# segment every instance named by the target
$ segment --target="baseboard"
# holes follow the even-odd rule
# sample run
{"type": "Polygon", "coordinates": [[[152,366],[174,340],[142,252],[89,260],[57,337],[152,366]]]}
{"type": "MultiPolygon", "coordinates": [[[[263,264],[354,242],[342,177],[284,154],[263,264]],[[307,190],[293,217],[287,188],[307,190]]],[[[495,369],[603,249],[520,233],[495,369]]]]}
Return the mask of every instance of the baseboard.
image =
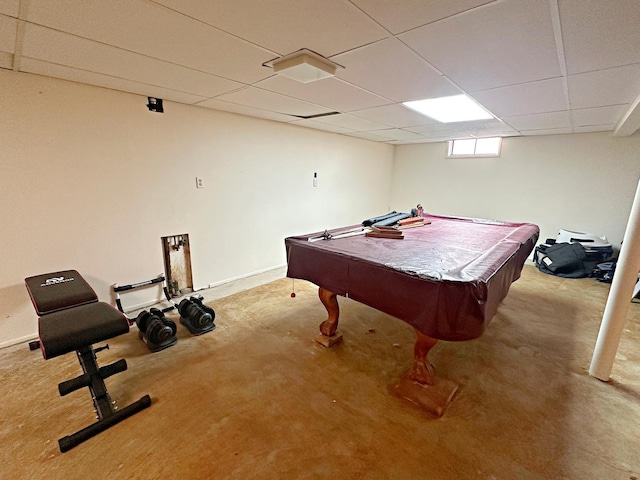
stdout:
{"type": "Polygon", "coordinates": [[[286,275],[286,264],[253,272],[214,283],[202,289],[196,291],[208,300],[212,300],[221,298],[253,288],[285,277],[286,275]]]}
{"type": "Polygon", "coordinates": [[[37,334],[30,334],[32,335],[28,335],[7,341],[0,343],[0,349],[3,349],[11,347],[17,345],[33,341],[38,339],[38,338],[37,334]]]}
{"type": "MultiPolygon", "coordinates": [[[[206,301],[218,299],[244,291],[286,277],[286,265],[279,265],[277,266],[268,268],[224,280],[196,290],[198,294],[202,295],[206,301]]],[[[17,345],[29,342],[37,339],[37,333],[25,336],[0,343],[0,349],[8,348],[17,345]]],[[[155,302],[153,301],[131,306],[126,309],[126,315],[130,315],[141,310],[154,305],[168,303],[166,299],[162,297],[155,302]]],[[[176,302],[180,299],[175,299],[176,302]]]]}

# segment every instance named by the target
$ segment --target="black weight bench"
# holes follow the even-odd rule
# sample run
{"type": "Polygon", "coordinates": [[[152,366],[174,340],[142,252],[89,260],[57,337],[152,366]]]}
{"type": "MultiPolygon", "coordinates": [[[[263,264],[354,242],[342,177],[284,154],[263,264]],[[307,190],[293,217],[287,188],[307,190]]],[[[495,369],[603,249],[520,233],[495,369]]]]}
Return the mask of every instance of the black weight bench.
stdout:
{"type": "Polygon", "coordinates": [[[108,428],[151,405],[151,399],[147,394],[129,406],[119,409],[115,407],[107,391],[104,379],[127,369],[126,361],[122,359],[103,367],[98,367],[96,353],[109,346],[94,348],[93,344],[121,335],[129,331],[129,322],[123,314],[109,304],[99,301],[94,291],[76,270],[69,270],[25,278],[25,283],[35,309],[39,316],[38,329],[40,346],[43,356],[46,360],[75,351],[83,370],[83,374],[75,378],[59,384],[59,394],[63,396],[84,387],[89,388],[98,420],[94,423],[72,434],[59,439],[60,452],[65,452],[108,428]]]}

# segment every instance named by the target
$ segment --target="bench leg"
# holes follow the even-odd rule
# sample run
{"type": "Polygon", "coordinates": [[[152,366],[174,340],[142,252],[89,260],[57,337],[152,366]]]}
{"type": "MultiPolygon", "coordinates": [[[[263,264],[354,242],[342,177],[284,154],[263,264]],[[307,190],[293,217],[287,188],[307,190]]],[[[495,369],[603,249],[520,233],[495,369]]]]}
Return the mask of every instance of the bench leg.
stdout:
{"type": "Polygon", "coordinates": [[[79,388],[88,387],[91,394],[98,421],[72,434],[59,439],[59,445],[61,452],[65,452],[101,432],[151,405],[151,400],[148,394],[132,404],[117,410],[113,405],[104,382],[105,378],[126,369],[126,362],[121,360],[105,367],[99,368],[97,362],[96,353],[99,349],[88,346],[77,351],[77,355],[84,373],[78,378],[59,384],[60,395],[65,395],[79,388]]]}

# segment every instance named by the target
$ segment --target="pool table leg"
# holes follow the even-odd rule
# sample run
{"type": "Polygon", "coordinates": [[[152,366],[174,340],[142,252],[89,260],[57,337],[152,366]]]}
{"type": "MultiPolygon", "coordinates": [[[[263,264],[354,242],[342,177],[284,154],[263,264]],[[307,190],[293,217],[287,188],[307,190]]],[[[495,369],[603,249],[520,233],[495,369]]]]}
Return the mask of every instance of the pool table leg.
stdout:
{"type": "Polygon", "coordinates": [[[337,331],[339,315],[339,307],[336,294],[320,287],[318,293],[320,300],[325,307],[328,313],[328,318],[320,324],[320,332],[326,336],[333,336],[337,331]]]}
{"type": "Polygon", "coordinates": [[[321,334],[316,337],[316,341],[326,347],[330,347],[342,340],[342,334],[337,331],[339,316],[339,307],[336,294],[321,287],[320,286],[318,293],[320,300],[325,307],[328,313],[328,317],[325,321],[321,323],[319,327],[321,334]]]}
{"type": "Polygon", "coordinates": [[[416,339],[414,350],[414,362],[409,375],[401,379],[395,388],[397,394],[424,408],[437,416],[441,416],[451,401],[458,387],[456,383],[435,376],[435,370],[428,360],[428,352],[436,345],[437,340],[416,330],[416,339]]]}
{"type": "Polygon", "coordinates": [[[428,353],[437,344],[437,339],[428,336],[415,329],[416,335],[416,342],[414,348],[414,361],[409,377],[410,375],[411,380],[424,385],[432,385],[435,373],[433,365],[428,361],[428,353]]]}

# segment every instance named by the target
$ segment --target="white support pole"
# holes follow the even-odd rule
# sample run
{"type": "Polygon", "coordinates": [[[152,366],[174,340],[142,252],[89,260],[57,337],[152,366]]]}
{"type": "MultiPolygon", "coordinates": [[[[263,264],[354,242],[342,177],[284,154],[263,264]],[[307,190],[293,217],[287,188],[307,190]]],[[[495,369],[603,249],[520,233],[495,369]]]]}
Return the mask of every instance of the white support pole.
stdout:
{"type": "Polygon", "coordinates": [[[590,375],[607,382],[610,376],[629,307],[633,294],[634,287],[637,282],[640,269],[640,183],[639,183],[628,222],[614,276],[595,347],[589,371],[590,375]]]}

